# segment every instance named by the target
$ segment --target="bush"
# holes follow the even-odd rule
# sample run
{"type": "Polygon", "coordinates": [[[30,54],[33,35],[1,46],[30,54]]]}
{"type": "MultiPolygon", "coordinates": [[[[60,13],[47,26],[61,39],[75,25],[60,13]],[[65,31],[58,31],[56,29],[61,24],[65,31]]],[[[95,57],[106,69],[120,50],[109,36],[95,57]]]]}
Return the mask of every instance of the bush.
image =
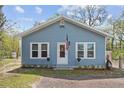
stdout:
{"type": "Polygon", "coordinates": [[[120,58],[118,57],[124,55],[124,49],[116,49],[112,51],[112,59],[116,60],[120,58]]]}

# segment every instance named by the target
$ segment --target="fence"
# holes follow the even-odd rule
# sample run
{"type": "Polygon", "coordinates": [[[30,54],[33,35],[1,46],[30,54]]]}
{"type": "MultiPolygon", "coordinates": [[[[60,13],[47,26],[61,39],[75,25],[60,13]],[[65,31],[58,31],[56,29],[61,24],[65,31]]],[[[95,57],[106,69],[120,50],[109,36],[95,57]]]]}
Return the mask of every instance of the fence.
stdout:
{"type": "Polygon", "coordinates": [[[115,60],[116,59],[112,59],[112,51],[106,51],[106,56],[109,55],[109,58],[112,63],[112,66],[115,68],[124,68],[124,56],[122,56],[115,60]]]}
{"type": "Polygon", "coordinates": [[[124,68],[124,56],[122,56],[118,59],[114,60],[112,60],[113,67],[118,68],[124,68]]]}

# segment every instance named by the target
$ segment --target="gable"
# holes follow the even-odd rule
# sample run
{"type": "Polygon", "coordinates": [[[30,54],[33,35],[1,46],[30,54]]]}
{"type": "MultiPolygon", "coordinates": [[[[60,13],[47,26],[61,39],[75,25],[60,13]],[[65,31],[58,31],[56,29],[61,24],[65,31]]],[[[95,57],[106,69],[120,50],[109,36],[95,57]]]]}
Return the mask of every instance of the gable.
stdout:
{"type": "Polygon", "coordinates": [[[59,22],[57,22],[46,27],[35,32],[33,32],[23,37],[23,41],[36,41],[40,42],[42,41],[46,42],[47,41],[52,42],[65,41],[66,39],[66,34],[68,34],[68,39],[73,42],[82,41],[80,40],[89,41],[94,41],[94,42],[98,40],[102,42],[103,42],[105,41],[101,41],[105,39],[105,37],[101,35],[97,34],[86,29],[80,27],[76,25],[70,23],[66,21],[65,22],[65,26],[66,27],[62,28],[59,26],[59,22]]]}
{"type": "Polygon", "coordinates": [[[104,36],[97,33],[95,33],[92,31],[88,29],[82,27],[78,25],[76,25],[70,22],[66,21],[65,22],[65,30],[64,30],[67,34],[68,31],[69,35],[71,32],[75,37],[75,35],[82,36],[81,34],[84,34],[85,37],[89,37],[90,39],[90,35],[92,37],[98,37],[96,38],[101,37],[99,38],[103,37],[104,39],[104,36]],[[67,32],[65,31],[66,29],[67,31],[67,32]]]}
{"type": "Polygon", "coordinates": [[[88,29],[87,30],[97,34],[105,37],[108,36],[107,34],[92,28],[86,25],[79,22],[66,17],[61,16],[56,18],[41,24],[28,30],[29,31],[26,31],[20,34],[21,37],[23,37],[35,32],[36,32],[49,26],[57,22],[59,22],[64,19],[64,21],[66,21],[74,25],[84,29],[88,29]]]}

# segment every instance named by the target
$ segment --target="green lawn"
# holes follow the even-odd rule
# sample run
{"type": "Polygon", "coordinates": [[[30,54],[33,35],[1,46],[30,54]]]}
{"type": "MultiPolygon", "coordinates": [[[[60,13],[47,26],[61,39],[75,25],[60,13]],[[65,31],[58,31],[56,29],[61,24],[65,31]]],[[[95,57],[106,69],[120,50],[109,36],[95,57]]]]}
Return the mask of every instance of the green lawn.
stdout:
{"type": "MultiPolygon", "coordinates": [[[[19,88],[28,87],[32,87],[32,84],[40,78],[40,77],[36,75],[24,74],[16,73],[12,73],[6,72],[8,73],[0,73],[0,87],[11,87],[15,88],[13,87],[19,88]]],[[[1,67],[6,66],[5,70],[6,69],[7,69],[21,65],[16,63],[18,63],[16,59],[6,59],[1,61],[0,62],[0,67],[3,68],[1,67]],[[15,63],[10,65],[9,66],[10,63],[15,63]]]]}
{"type": "Polygon", "coordinates": [[[118,78],[119,77],[124,77],[124,71],[116,69],[110,70],[111,71],[107,70],[64,70],[60,71],[49,69],[33,68],[19,68],[15,69],[6,73],[9,75],[4,75],[1,77],[0,78],[0,87],[17,87],[15,88],[20,87],[20,88],[23,87],[31,87],[33,83],[43,77],[50,77],[61,78],[76,77],[89,75],[94,76],[105,76],[112,77],[110,76],[118,78]]]}
{"type": "Polygon", "coordinates": [[[32,84],[40,78],[35,75],[31,75],[21,74],[5,75],[1,74],[0,77],[0,87],[4,88],[8,87],[11,88],[21,88],[32,87],[32,84]]]}
{"type": "Polygon", "coordinates": [[[58,70],[47,69],[35,68],[19,68],[10,72],[11,73],[25,74],[28,75],[34,75],[38,76],[51,77],[66,78],[71,77],[86,76],[86,75],[93,76],[113,76],[124,77],[124,71],[122,70],[117,69],[107,70],[82,70],[84,69],[76,70],[60,70],[62,71],[58,70]]]}
{"type": "Polygon", "coordinates": [[[13,59],[4,59],[0,61],[0,68],[10,63],[14,63],[15,60],[13,59]]]}
{"type": "MultiPolygon", "coordinates": [[[[124,77],[124,70],[115,69],[109,70],[85,70],[81,69],[71,70],[60,70],[62,71],[58,70],[49,69],[35,68],[25,68],[17,67],[12,70],[11,70],[6,73],[1,73],[0,76],[0,87],[13,87],[17,88],[32,87],[32,83],[33,84],[41,78],[43,77],[47,77],[64,78],[74,77],[87,76],[102,76],[119,78],[120,77],[124,77]]],[[[1,67],[4,65],[2,64],[6,65],[12,62],[16,61],[17,60],[10,59],[6,59],[8,60],[3,60],[5,61],[0,63],[1,67]]],[[[16,66],[16,65],[19,66],[16,63],[18,62],[15,62],[15,64],[8,66],[7,65],[7,69],[9,66],[10,68],[16,66]]]]}

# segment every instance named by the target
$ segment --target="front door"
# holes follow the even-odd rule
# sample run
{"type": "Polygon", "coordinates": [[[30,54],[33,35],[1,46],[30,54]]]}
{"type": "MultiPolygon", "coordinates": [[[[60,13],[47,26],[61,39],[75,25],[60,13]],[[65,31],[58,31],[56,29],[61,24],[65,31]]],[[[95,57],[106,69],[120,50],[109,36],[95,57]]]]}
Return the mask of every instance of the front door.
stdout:
{"type": "Polygon", "coordinates": [[[66,43],[64,42],[58,42],[57,45],[57,64],[68,64],[68,51],[66,49],[66,43]]]}

